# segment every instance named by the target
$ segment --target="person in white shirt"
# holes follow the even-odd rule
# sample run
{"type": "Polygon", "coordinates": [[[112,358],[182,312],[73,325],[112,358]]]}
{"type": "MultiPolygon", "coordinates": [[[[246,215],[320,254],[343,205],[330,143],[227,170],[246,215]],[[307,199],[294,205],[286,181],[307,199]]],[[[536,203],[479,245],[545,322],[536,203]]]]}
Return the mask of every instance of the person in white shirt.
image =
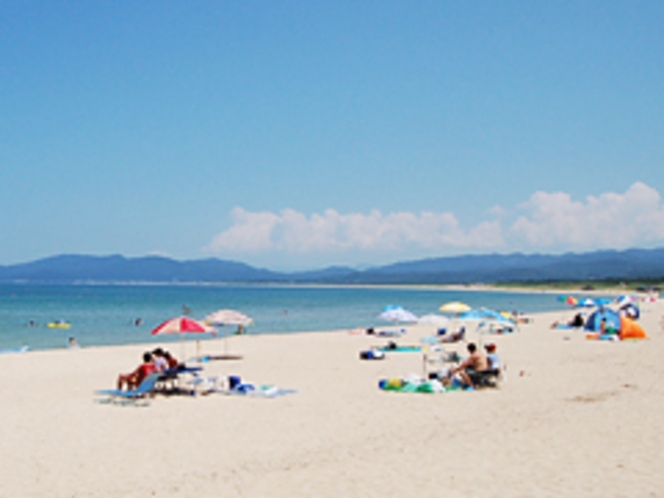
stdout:
{"type": "Polygon", "coordinates": [[[168,360],[165,357],[164,352],[161,348],[157,348],[152,352],[153,356],[153,362],[157,372],[163,372],[169,368],[168,360]]]}

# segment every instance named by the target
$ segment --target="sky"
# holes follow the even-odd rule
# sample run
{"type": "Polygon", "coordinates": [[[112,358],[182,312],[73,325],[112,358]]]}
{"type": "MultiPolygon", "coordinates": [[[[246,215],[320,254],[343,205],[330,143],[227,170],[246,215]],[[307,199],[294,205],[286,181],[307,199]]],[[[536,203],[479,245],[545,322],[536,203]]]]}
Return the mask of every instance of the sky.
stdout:
{"type": "Polygon", "coordinates": [[[657,1],[498,1],[256,1],[28,2],[8,0],[0,3],[0,264],[7,265],[62,254],[146,256],[161,255],[180,260],[219,258],[277,270],[298,270],[340,265],[363,267],[399,261],[464,254],[511,253],[554,253],[664,246],[664,91],[664,3],[657,1]]]}

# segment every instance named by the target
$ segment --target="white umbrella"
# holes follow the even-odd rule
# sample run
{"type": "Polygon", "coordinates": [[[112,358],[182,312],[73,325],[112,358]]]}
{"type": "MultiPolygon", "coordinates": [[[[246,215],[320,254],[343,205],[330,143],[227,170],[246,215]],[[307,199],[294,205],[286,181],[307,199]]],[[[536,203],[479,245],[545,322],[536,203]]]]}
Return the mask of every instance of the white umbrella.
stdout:
{"type": "Polygon", "coordinates": [[[222,309],[212,313],[205,317],[204,321],[212,325],[223,326],[227,325],[246,326],[253,324],[253,319],[244,314],[239,311],[230,309],[222,309]]]}
{"type": "Polygon", "coordinates": [[[379,317],[384,320],[388,321],[397,322],[408,322],[413,323],[418,321],[418,317],[409,311],[403,308],[390,308],[381,313],[379,317]]]}
{"type": "MultiPolygon", "coordinates": [[[[238,332],[241,326],[243,328],[251,325],[254,323],[252,318],[239,311],[231,309],[221,309],[212,313],[205,317],[204,322],[218,326],[224,326],[229,325],[234,326],[238,326],[238,332]]],[[[227,343],[228,333],[224,337],[224,356],[227,357],[227,343]]]]}

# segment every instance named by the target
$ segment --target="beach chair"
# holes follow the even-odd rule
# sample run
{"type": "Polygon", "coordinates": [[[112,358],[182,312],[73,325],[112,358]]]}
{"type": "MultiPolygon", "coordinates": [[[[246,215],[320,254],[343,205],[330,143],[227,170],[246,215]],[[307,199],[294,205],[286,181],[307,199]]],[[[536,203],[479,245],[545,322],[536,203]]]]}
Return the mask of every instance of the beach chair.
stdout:
{"type": "Polygon", "coordinates": [[[143,399],[151,395],[155,392],[155,387],[160,377],[161,373],[154,373],[147,376],[136,389],[126,391],[115,389],[102,390],[96,391],[96,394],[102,396],[107,396],[107,400],[98,402],[105,402],[110,403],[117,401],[121,404],[137,404],[136,401],[143,399]]]}
{"type": "Polygon", "coordinates": [[[495,369],[491,369],[479,372],[472,372],[472,374],[469,374],[471,379],[477,388],[494,388],[498,387],[499,383],[502,379],[502,368],[497,368],[495,369]]]}

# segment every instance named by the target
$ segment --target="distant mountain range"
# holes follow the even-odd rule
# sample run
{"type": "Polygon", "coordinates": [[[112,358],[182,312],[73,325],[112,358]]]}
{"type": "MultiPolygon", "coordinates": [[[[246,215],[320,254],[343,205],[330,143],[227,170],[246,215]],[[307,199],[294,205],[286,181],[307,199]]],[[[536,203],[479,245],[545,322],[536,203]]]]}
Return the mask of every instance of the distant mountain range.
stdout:
{"type": "Polygon", "coordinates": [[[161,283],[316,283],[339,284],[451,284],[597,280],[620,279],[653,279],[664,278],[664,249],[633,249],[622,251],[601,251],[581,254],[545,255],[512,254],[508,255],[481,255],[435,258],[399,263],[359,271],[348,267],[336,267],[304,272],[278,272],[256,268],[243,263],[212,258],[203,260],[181,261],[157,256],[130,258],[117,255],[111,256],[61,255],[21,264],[0,266],[0,282],[51,283],[136,283],[140,282],[161,283]]]}

